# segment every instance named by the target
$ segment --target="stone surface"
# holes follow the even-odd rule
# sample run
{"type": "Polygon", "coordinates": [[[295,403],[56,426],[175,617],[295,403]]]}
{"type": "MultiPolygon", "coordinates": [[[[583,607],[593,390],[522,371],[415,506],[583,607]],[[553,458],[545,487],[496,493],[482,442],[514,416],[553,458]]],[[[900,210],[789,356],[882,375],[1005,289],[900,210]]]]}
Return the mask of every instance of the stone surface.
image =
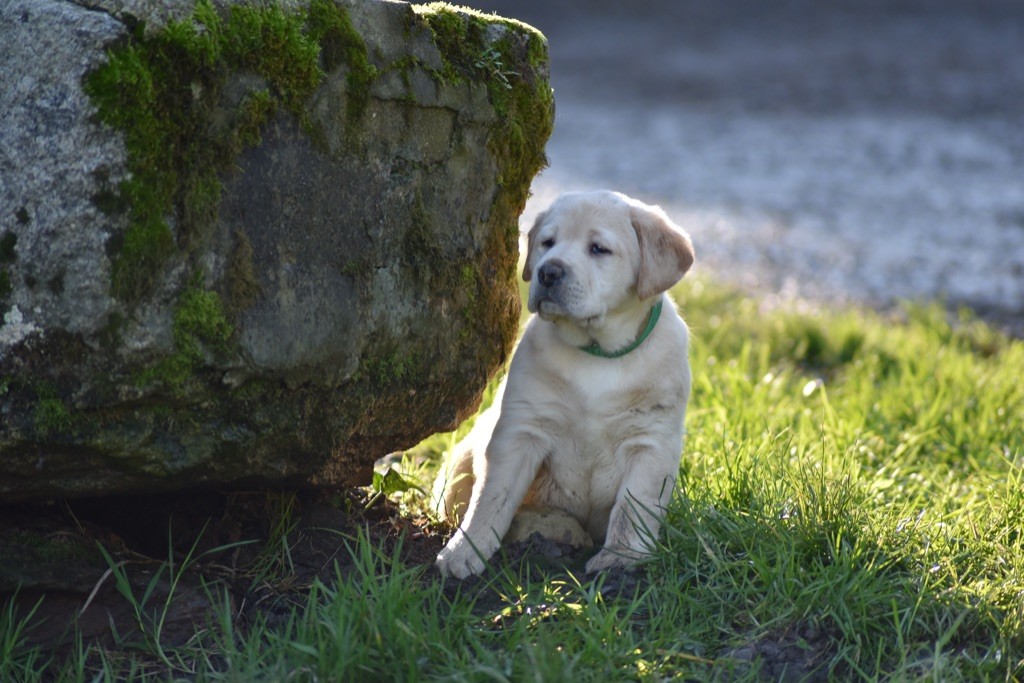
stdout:
{"type": "Polygon", "coordinates": [[[0,83],[0,422],[0,501],[262,483],[282,485],[367,483],[374,459],[454,425],[477,406],[482,388],[508,355],[518,323],[517,224],[533,175],[541,168],[553,115],[543,36],[519,23],[438,7],[417,9],[398,2],[312,0],[275,6],[220,2],[0,0],[0,72],[17,75],[0,83]],[[161,71],[147,81],[133,65],[138,60],[161,71]],[[236,37],[253,22],[262,27],[255,37],[236,37]],[[286,46],[280,55],[264,44],[268,36],[286,46]]]}

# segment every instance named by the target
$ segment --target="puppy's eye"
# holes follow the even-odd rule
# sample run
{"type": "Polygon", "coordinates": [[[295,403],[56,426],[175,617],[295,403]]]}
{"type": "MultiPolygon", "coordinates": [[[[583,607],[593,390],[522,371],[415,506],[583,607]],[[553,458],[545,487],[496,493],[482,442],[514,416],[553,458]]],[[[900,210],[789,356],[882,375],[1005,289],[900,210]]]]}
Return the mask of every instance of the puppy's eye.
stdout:
{"type": "Polygon", "coordinates": [[[554,246],[555,242],[553,238],[547,238],[541,242],[541,246],[548,249],[554,246]]]}
{"type": "Polygon", "coordinates": [[[594,255],[607,255],[612,253],[611,250],[596,242],[593,242],[590,247],[590,253],[594,255]]]}

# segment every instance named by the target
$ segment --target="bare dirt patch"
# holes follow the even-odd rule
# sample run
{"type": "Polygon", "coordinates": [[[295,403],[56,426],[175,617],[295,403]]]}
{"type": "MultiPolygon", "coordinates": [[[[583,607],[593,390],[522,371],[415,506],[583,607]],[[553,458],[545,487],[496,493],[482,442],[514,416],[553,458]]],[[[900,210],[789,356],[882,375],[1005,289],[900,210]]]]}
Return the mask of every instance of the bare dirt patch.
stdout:
{"type": "MultiPolygon", "coordinates": [[[[185,646],[220,615],[231,614],[233,632],[244,636],[253,626],[279,627],[308,604],[311,587],[317,582],[332,586],[357,572],[356,544],[365,538],[386,557],[395,557],[407,566],[423,566],[422,582],[444,581],[431,565],[451,530],[422,518],[408,518],[392,503],[358,488],[329,494],[259,491],[89,500],[0,508],[0,604],[13,604],[18,616],[32,615],[26,642],[59,662],[82,643],[115,658],[151,651],[154,640],[167,652],[185,646]]],[[[591,581],[605,599],[637,600],[648,582],[645,571],[611,572],[594,578],[585,575],[585,563],[597,549],[576,549],[533,534],[524,541],[504,545],[491,561],[485,576],[443,583],[444,593],[452,600],[472,596],[475,611],[498,624],[545,609],[546,605],[510,605],[493,578],[496,572],[509,572],[520,585],[557,581],[591,581]]],[[[757,636],[719,654],[715,662],[724,669],[770,681],[828,681],[836,634],[811,624],[795,624],[757,636]]]]}
{"type": "Polygon", "coordinates": [[[412,565],[432,563],[448,531],[422,520],[402,518],[388,501],[381,499],[367,508],[368,497],[359,489],[331,495],[258,491],[76,501],[0,509],[0,597],[5,604],[13,600],[20,616],[35,610],[27,642],[59,654],[74,644],[76,627],[84,643],[111,649],[145,636],[146,626],[160,622],[160,641],[165,648],[183,645],[208,622],[214,609],[227,600],[241,630],[258,614],[272,622],[304,602],[314,580],[332,583],[354,566],[350,548],[361,534],[386,553],[412,565]],[[141,619],[135,607],[142,603],[141,619]]]}
{"type": "Polygon", "coordinates": [[[815,624],[801,623],[766,633],[756,639],[723,653],[723,659],[731,660],[737,672],[751,669],[755,671],[758,679],[768,681],[816,683],[833,680],[838,673],[829,669],[828,664],[833,657],[836,634],[815,624]]]}
{"type": "MultiPolygon", "coordinates": [[[[423,581],[442,581],[432,564],[451,531],[426,519],[405,517],[391,502],[356,488],[331,494],[260,491],[68,501],[0,508],[0,604],[13,604],[18,617],[32,616],[25,644],[39,647],[59,660],[80,641],[109,653],[120,653],[158,637],[160,648],[182,648],[226,605],[236,633],[244,633],[257,622],[273,627],[307,604],[310,589],[317,580],[329,586],[352,575],[356,564],[352,554],[359,539],[365,538],[386,557],[396,557],[407,566],[424,566],[423,581]]],[[[491,560],[491,567],[509,567],[524,581],[584,575],[584,564],[594,550],[576,550],[535,535],[525,541],[507,545],[491,560]]],[[[475,607],[483,613],[501,608],[502,599],[488,578],[475,577],[463,582],[449,581],[443,586],[447,596],[477,595],[475,607]]],[[[636,591],[637,576],[621,574],[603,580],[604,592],[636,591]]]]}

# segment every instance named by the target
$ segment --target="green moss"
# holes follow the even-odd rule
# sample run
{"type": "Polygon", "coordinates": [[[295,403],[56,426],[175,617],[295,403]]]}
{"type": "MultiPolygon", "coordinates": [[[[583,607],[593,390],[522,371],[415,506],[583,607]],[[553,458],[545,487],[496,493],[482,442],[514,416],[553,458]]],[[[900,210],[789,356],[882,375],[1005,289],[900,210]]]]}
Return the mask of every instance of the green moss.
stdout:
{"type": "Polygon", "coordinates": [[[229,20],[221,29],[224,59],[228,67],[237,70],[252,69],[264,77],[287,108],[297,115],[301,115],[305,102],[318,86],[323,75],[319,65],[320,45],[304,29],[306,18],[302,13],[286,13],[278,6],[253,7],[239,5],[231,7],[229,20]]]}
{"type": "Polygon", "coordinates": [[[370,96],[370,87],[378,75],[376,67],[370,62],[365,42],[353,26],[345,8],[328,0],[314,0],[310,3],[309,14],[310,37],[322,46],[322,62],[325,70],[330,71],[343,64],[349,66],[346,77],[347,93],[346,117],[350,123],[358,122],[365,112],[370,96]]]}
{"type": "Polygon", "coordinates": [[[44,435],[68,431],[72,427],[71,413],[60,398],[52,397],[40,399],[36,405],[33,415],[37,431],[44,435]]]}
{"type": "Polygon", "coordinates": [[[266,88],[249,93],[239,108],[239,112],[233,132],[234,136],[234,148],[239,149],[250,146],[256,146],[262,141],[260,133],[260,126],[274,115],[277,109],[277,102],[266,88]]]}
{"type": "Polygon", "coordinates": [[[478,314],[477,308],[478,302],[477,292],[481,290],[486,289],[486,285],[482,286],[477,277],[477,271],[472,264],[466,263],[461,267],[459,275],[459,290],[466,297],[466,301],[463,311],[463,317],[467,323],[472,323],[474,316],[478,314]]]}
{"type": "Polygon", "coordinates": [[[260,290],[253,263],[253,249],[249,240],[243,231],[235,230],[235,247],[229,256],[225,274],[227,295],[227,309],[233,314],[237,314],[254,304],[257,299],[260,290]]]}
{"type": "Polygon", "coordinates": [[[51,536],[43,535],[33,531],[19,529],[8,535],[3,542],[6,550],[13,551],[18,549],[30,552],[37,558],[53,563],[70,560],[90,559],[99,556],[91,542],[85,537],[78,537],[67,534],[55,534],[51,536]]]}
{"type": "MultiPolygon", "coordinates": [[[[523,23],[441,3],[414,7],[418,15],[432,31],[445,65],[442,76],[448,82],[483,81],[498,120],[491,128],[487,146],[498,167],[498,182],[502,187],[491,208],[491,219],[499,229],[491,233],[482,253],[475,258],[476,269],[500,280],[515,282],[518,251],[518,219],[525,205],[532,179],[547,163],[543,148],[553,128],[554,110],[553,93],[546,78],[547,42],[541,33],[523,23]],[[498,24],[508,29],[502,37],[491,43],[487,42],[488,26],[498,24]]],[[[465,282],[466,274],[456,266],[451,282],[468,292],[464,310],[465,327],[459,332],[459,340],[492,339],[510,349],[520,306],[518,297],[501,287],[479,286],[465,282]]]]}
{"type": "MultiPolygon", "coordinates": [[[[509,187],[523,187],[523,202],[531,180],[546,164],[544,145],[553,127],[554,111],[553,93],[547,80],[537,75],[546,65],[548,58],[546,38],[535,29],[520,22],[438,2],[414,8],[431,30],[445,63],[445,73],[453,80],[479,78],[486,84],[491,103],[501,123],[494,127],[489,147],[500,164],[502,176],[499,180],[509,187]],[[498,24],[510,29],[504,37],[493,43],[487,43],[487,26],[498,24]],[[525,74],[512,70],[512,65],[525,62],[533,73],[525,74]]],[[[515,213],[517,219],[522,206],[515,213]]]]}
{"type": "Polygon", "coordinates": [[[502,118],[504,125],[495,128],[489,142],[489,149],[499,162],[502,177],[498,180],[507,186],[523,187],[523,203],[531,180],[547,163],[544,151],[544,142],[549,136],[553,126],[554,104],[553,94],[546,80],[538,79],[534,85],[517,80],[511,89],[502,96],[503,104],[502,118]]]}
{"type": "Polygon", "coordinates": [[[232,398],[243,403],[258,402],[265,402],[267,398],[280,393],[280,386],[274,382],[264,379],[255,379],[246,382],[230,390],[230,394],[232,398]]]}
{"type": "Polygon", "coordinates": [[[379,72],[382,74],[397,71],[402,81],[404,88],[404,93],[402,99],[406,104],[412,105],[416,105],[416,98],[413,92],[411,76],[411,70],[415,68],[422,68],[428,73],[432,73],[431,69],[423,64],[419,59],[411,55],[393,61],[379,72]]]}
{"type": "Polygon", "coordinates": [[[175,352],[143,372],[139,378],[139,384],[144,385],[156,382],[172,388],[181,387],[192,377],[203,362],[206,353],[221,354],[228,352],[233,329],[225,314],[225,307],[219,295],[203,289],[200,282],[196,282],[183,293],[175,310],[173,328],[175,352]]]}
{"type": "Polygon", "coordinates": [[[394,348],[389,348],[387,351],[373,355],[362,362],[361,369],[367,378],[379,387],[384,387],[399,384],[406,384],[420,382],[425,371],[418,355],[411,352],[401,352],[394,348]]]}
{"type": "Polygon", "coordinates": [[[99,118],[124,134],[130,178],[119,185],[117,197],[105,197],[104,206],[126,206],[130,221],[112,265],[112,292],[124,301],[136,301],[151,291],[169,257],[186,249],[214,221],[221,190],[219,175],[232,170],[235,157],[245,146],[259,143],[259,127],[275,112],[278,103],[298,115],[322,78],[319,43],[307,34],[305,13],[287,13],[275,6],[233,6],[225,17],[218,13],[209,0],[199,0],[191,17],[171,23],[149,37],[139,25],[126,40],[108,50],[106,63],[85,78],[85,90],[98,109],[99,118]],[[268,86],[248,94],[227,128],[210,125],[225,83],[232,74],[255,71],[264,78],[268,86]]]}
{"type": "Polygon", "coordinates": [[[340,265],[339,269],[339,273],[344,276],[352,278],[358,282],[366,280],[373,267],[373,260],[371,252],[365,252],[358,257],[349,259],[340,265]]]}
{"type": "Polygon", "coordinates": [[[459,82],[468,77],[472,77],[475,56],[484,50],[484,36],[481,30],[482,22],[469,22],[455,7],[445,3],[439,2],[414,6],[415,11],[423,18],[433,35],[436,44],[444,62],[443,76],[450,82],[459,82]]]}
{"type": "Polygon", "coordinates": [[[443,267],[445,262],[431,230],[432,223],[427,213],[422,197],[417,195],[412,203],[410,221],[403,236],[402,249],[403,260],[416,274],[422,275],[431,267],[443,267]]]}
{"type": "Polygon", "coordinates": [[[179,348],[190,352],[198,348],[198,344],[202,343],[217,351],[226,351],[233,330],[224,313],[224,307],[220,298],[216,293],[204,290],[197,286],[185,291],[175,312],[174,331],[175,339],[179,348]]]}
{"type": "Polygon", "coordinates": [[[506,101],[507,91],[514,89],[516,80],[522,80],[522,75],[511,67],[522,59],[515,54],[514,41],[507,36],[491,44],[487,39],[487,28],[492,25],[504,26],[513,36],[526,38],[528,50],[525,61],[534,69],[547,61],[546,41],[541,33],[525,23],[442,2],[435,2],[413,7],[432,32],[445,64],[444,77],[451,82],[460,82],[467,79],[480,79],[486,84],[492,104],[500,117],[507,114],[506,101]]]}
{"type": "Polygon", "coordinates": [[[185,95],[181,77],[175,78],[169,74],[170,67],[158,49],[165,41],[141,42],[141,27],[134,41],[109,51],[107,64],[87,77],[85,88],[98,107],[101,120],[123,131],[129,154],[128,164],[132,176],[119,187],[124,203],[129,207],[130,224],[124,235],[124,242],[112,265],[113,292],[124,299],[137,292],[148,290],[165,260],[174,250],[174,238],[167,223],[167,216],[172,213],[179,173],[187,163],[183,140],[195,126],[192,116],[191,92],[185,95]]]}

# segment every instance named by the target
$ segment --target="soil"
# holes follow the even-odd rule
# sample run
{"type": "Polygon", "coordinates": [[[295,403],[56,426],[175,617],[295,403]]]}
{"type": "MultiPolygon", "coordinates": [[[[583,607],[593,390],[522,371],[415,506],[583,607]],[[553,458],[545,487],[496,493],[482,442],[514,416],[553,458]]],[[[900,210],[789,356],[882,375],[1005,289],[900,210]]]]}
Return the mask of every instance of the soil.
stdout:
{"type": "Polygon", "coordinates": [[[394,553],[399,543],[401,560],[410,565],[431,563],[443,544],[445,530],[419,520],[402,518],[384,498],[369,507],[363,490],[350,490],[333,496],[264,491],[70,501],[42,506],[19,506],[0,510],[0,594],[5,602],[13,598],[21,615],[36,607],[28,641],[59,653],[74,643],[74,625],[85,642],[116,649],[115,632],[129,642],[136,627],[132,605],[118,592],[118,573],[127,577],[134,595],[141,596],[155,583],[147,604],[162,608],[172,585],[167,558],[186,568],[176,586],[162,636],[165,647],[182,646],[209,617],[212,597],[226,593],[241,629],[258,613],[270,619],[286,615],[297,600],[302,601],[316,578],[329,584],[353,565],[345,543],[362,531],[386,553],[394,553]]]}
{"type": "MultiPolygon", "coordinates": [[[[0,508],[0,603],[12,602],[19,617],[34,611],[26,642],[59,656],[75,645],[76,629],[84,642],[114,652],[137,637],[136,616],[117,581],[124,576],[137,599],[150,591],[146,605],[155,612],[164,606],[169,592],[175,592],[161,632],[161,644],[168,648],[183,646],[210,617],[216,601],[227,595],[240,633],[258,616],[271,624],[284,619],[297,604],[304,604],[311,585],[318,580],[330,586],[354,569],[349,543],[363,533],[386,556],[397,556],[406,566],[426,566],[423,581],[443,580],[431,565],[451,530],[422,518],[404,517],[388,499],[369,497],[363,488],[333,494],[260,491],[84,500],[0,508]],[[167,571],[172,557],[177,574],[167,571]]],[[[572,571],[579,576],[593,550],[579,551],[537,536],[505,547],[491,562],[515,566],[523,578],[539,579],[572,571]]],[[[445,583],[448,596],[489,585],[482,579],[445,583]]],[[[485,594],[475,603],[483,611],[501,606],[501,596],[485,594]]],[[[605,591],[637,586],[633,577],[605,582],[605,591]]]]}
{"type": "Polygon", "coordinates": [[[760,680],[784,683],[821,683],[843,677],[840,671],[828,669],[828,664],[832,654],[832,643],[838,634],[810,623],[801,623],[765,634],[753,641],[734,648],[723,655],[732,662],[734,671],[738,674],[752,667],[760,680]]]}
{"type": "MultiPolygon", "coordinates": [[[[443,581],[431,564],[451,531],[425,519],[404,517],[390,501],[380,498],[371,503],[365,489],[354,489],[333,494],[260,491],[74,501],[0,508],[0,604],[12,604],[19,617],[34,611],[25,644],[39,646],[58,661],[76,645],[76,629],[84,645],[95,645],[109,655],[127,652],[140,636],[132,605],[121,593],[129,587],[137,601],[149,591],[145,609],[156,615],[173,589],[159,640],[167,650],[183,646],[207,623],[222,600],[229,600],[236,633],[244,633],[257,619],[270,625],[283,624],[295,606],[304,605],[315,580],[331,585],[354,570],[347,543],[363,532],[386,556],[397,556],[406,566],[426,566],[421,581],[443,581]],[[174,576],[168,570],[168,557],[176,563],[174,576]],[[126,577],[127,585],[118,585],[119,576],[126,577]]],[[[776,680],[825,680],[818,672],[829,659],[831,633],[796,626],[723,653],[716,663],[737,672],[753,667],[776,680]]],[[[584,577],[584,565],[596,549],[574,549],[534,534],[526,540],[504,546],[490,564],[512,568],[522,581],[569,580],[568,573],[584,577]]],[[[471,578],[461,582],[445,581],[444,590],[449,597],[479,592],[474,604],[481,614],[504,614],[507,603],[486,578],[471,578]]],[[[634,598],[647,582],[643,571],[607,573],[595,581],[605,598],[634,598]]]]}

